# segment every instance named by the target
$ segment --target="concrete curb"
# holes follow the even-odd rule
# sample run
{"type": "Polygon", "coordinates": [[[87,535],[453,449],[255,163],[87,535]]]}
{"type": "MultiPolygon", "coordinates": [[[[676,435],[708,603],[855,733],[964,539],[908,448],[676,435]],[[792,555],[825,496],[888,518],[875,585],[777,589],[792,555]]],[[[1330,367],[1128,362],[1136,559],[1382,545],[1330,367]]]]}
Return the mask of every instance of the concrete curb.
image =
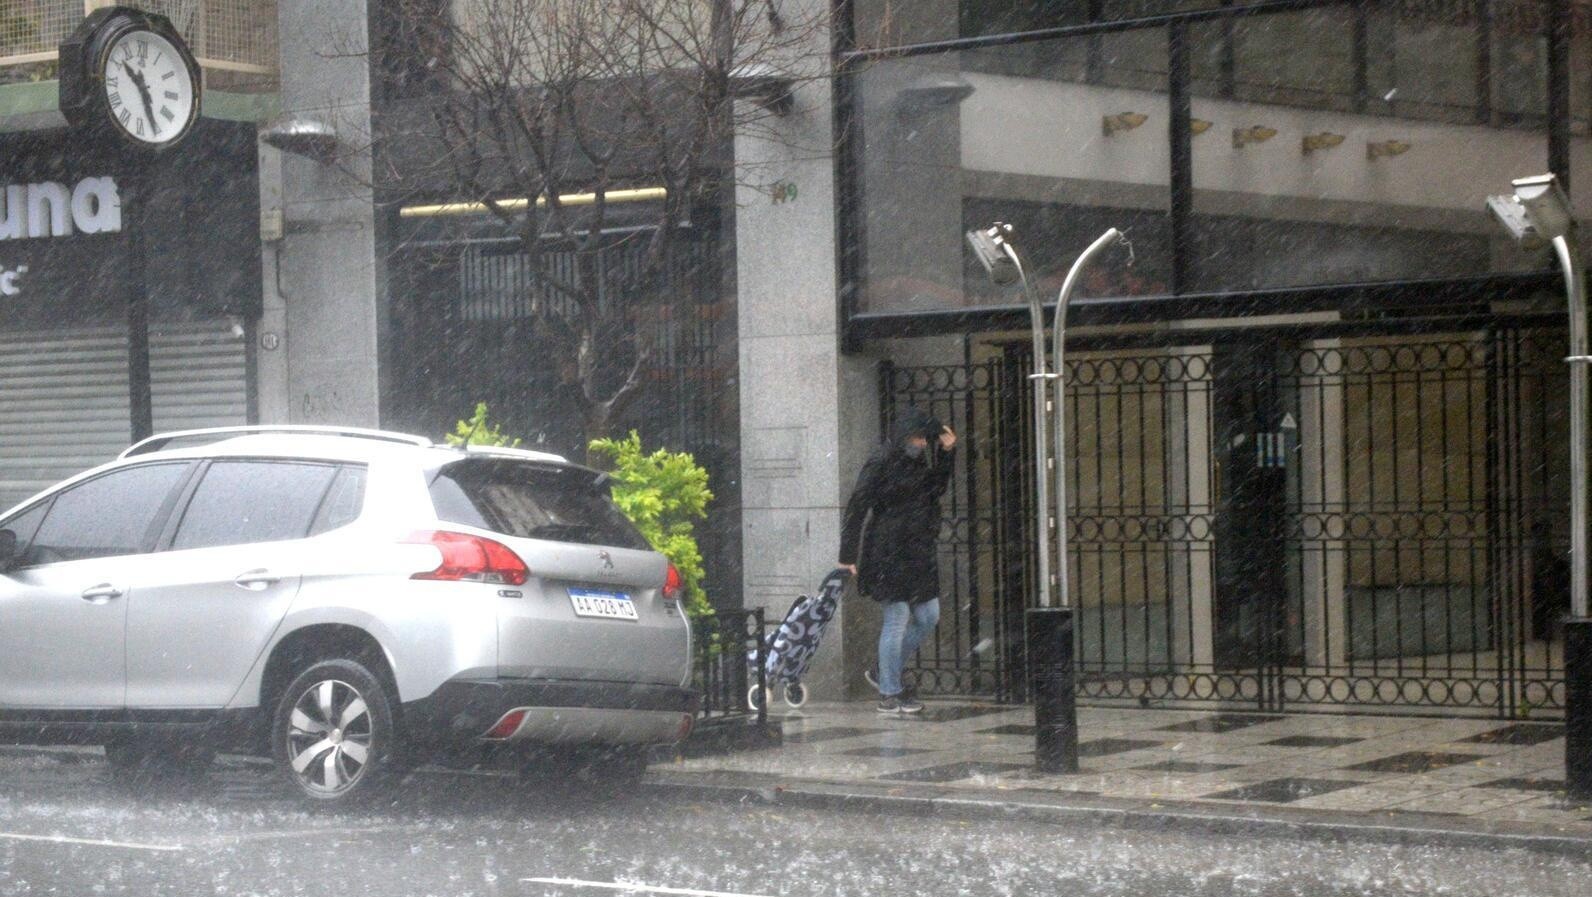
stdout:
{"type": "Polygon", "coordinates": [[[1592,858],[1592,833],[1571,832],[1549,824],[1495,822],[1409,812],[1358,813],[1249,805],[1232,807],[1206,803],[1115,799],[1055,792],[980,789],[775,778],[742,773],[692,772],[654,768],[648,776],[645,787],[660,793],[721,802],[771,804],[819,809],[974,820],[999,818],[1048,823],[1251,837],[1291,838],[1321,841],[1523,850],[1582,859],[1592,858]]]}

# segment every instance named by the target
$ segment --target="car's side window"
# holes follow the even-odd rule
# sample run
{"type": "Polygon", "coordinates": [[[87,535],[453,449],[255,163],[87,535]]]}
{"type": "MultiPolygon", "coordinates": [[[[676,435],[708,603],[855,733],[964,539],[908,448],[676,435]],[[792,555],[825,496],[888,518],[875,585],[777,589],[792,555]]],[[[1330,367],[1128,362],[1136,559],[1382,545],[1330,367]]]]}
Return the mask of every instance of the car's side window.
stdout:
{"type": "Polygon", "coordinates": [[[154,525],[173,489],[181,482],[189,465],[185,463],[158,463],[120,469],[70,487],[55,497],[22,561],[29,565],[134,554],[149,551],[155,538],[154,525]]]}
{"type": "Polygon", "coordinates": [[[180,550],[305,538],[338,469],[328,464],[248,460],[244,461],[216,461],[209,466],[185,509],[171,547],[180,550]]]}
{"type": "Polygon", "coordinates": [[[322,504],[320,511],[309,535],[316,535],[342,527],[357,519],[362,509],[365,492],[366,469],[362,467],[344,467],[338,473],[336,479],[322,504]]]}
{"type": "Polygon", "coordinates": [[[14,516],[0,524],[0,530],[10,531],[13,535],[16,555],[11,566],[19,566],[26,562],[27,549],[39,527],[50,505],[49,500],[45,500],[14,516]]]}

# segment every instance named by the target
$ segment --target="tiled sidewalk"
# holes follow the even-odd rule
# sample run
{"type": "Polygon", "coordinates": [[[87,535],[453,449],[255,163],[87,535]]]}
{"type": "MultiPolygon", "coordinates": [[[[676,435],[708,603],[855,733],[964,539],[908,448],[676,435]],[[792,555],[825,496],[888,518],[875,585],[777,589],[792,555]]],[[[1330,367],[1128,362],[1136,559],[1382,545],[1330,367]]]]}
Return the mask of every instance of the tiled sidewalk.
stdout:
{"type": "Polygon", "coordinates": [[[680,770],[729,771],[836,782],[935,783],[946,787],[1077,793],[1111,798],[1283,806],[1354,813],[1410,812],[1551,825],[1573,833],[1592,834],[1592,806],[1568,803],[1563,794],[1564,743],[1560,724],[1490,720],[1331,715],[1275,715],[1130,709],[1080,708],[1082,771],[1075,775],[1046,775],[1033,771],[1033,717],[1031,708],[934,701],[922,717],[877,715],[871,703],[813,704],[783,716],[785,739],[782,747],[682,761],[680,770]]]}

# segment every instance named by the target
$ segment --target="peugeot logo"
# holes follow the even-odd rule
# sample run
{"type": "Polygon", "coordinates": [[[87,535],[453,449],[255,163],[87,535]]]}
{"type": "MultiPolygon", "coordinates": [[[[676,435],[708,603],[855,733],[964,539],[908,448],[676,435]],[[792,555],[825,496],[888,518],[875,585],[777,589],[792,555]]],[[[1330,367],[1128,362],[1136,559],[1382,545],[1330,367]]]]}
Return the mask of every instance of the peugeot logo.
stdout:
{"type": "Polygon", "coordinates": [[[605,571],[614,569],[614,565],[612,557],[610,553],[606,551],[599,551],[599,557],[603,562],[605,571]]]}

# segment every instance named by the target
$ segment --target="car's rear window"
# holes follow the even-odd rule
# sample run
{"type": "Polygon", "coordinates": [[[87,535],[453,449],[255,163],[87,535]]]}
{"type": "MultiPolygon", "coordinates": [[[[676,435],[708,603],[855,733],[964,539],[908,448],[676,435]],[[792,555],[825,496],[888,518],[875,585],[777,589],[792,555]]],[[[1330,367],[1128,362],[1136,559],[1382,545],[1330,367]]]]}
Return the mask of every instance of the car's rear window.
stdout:
{"type": "Polygon", "coordinates": [[[642,536],[614,505],[607,487],[598,485],[590,471],[509,461],[474,459],[445,466],[432,482],[430,492],[439,520],[481,528],[516,537],[637,549],[650,548],[642,536]]]}

